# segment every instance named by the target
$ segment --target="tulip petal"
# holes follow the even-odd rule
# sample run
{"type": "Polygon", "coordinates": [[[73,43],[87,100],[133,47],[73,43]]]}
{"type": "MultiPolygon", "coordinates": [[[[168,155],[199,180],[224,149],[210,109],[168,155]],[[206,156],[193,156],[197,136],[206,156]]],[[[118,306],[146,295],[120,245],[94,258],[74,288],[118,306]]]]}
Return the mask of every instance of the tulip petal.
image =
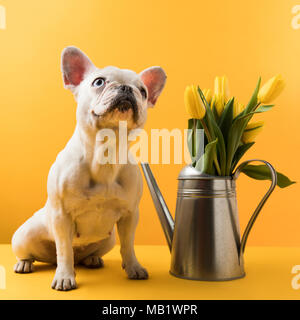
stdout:
{"type": "Polygon", "coordinates": [[[263,130],[264,121],[258,121],[257,122],[253,122],[248,124],[243,134],[242,139],[242,140],[245,144],[248,143],[254,142],[259,133],[263,130]]]}
{"type": "Polygon", "coordinates": [[[281,93],[283,90],[285,86],[285,82],[281,75],[276,75],[270,79],[263,85],[258,94],[258,100],[262,103],[268,103],[272,101],[278,97],[281,93]]]}

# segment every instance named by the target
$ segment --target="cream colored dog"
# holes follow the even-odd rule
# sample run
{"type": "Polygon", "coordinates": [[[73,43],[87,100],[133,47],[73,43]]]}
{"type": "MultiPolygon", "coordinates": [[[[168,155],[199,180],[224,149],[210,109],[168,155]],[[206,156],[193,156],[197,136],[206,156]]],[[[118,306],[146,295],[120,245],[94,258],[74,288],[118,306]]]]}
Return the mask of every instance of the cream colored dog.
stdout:
{"type": "Polygon", "coordinates": [[[142,192],[142,178],[137,164],[99,164],[99,155],[104,147],[104,142],[97,139],[97,133],[104,128],[109,128],[117,132],[119,121],[127,121],[128,129],[141,128],[146,120],[148,107],[154,105],[165,84],[166,76],[161,67],[151,67],[138,74],[132,71],[114,67],[96,68],[85,54],[75,47],[67,47],[62,54],[62,70],[65,87],[72,91],[78,104],[76,115],[77,121],[75,132],[66,146],[58,155],[49,172],[47,188],[48,198],[44,207],[38,211],[15,232],[12,239],[12,248],[18,259],[14,268],[15,272],[22,273],[32,272],[34,260],[57,264],[56,272],[51,287],[58,290],[69,290],[76,287],[74,264],[82,264],[88,267],[103,267],[102,256],[112,249],[115,243],[114,225],[117,224],[121,247],[122,265],[130,279],[147,279],[148,273],[139,263],[134,253],[134,236],[138,218],[138,207],[142,192]]]}

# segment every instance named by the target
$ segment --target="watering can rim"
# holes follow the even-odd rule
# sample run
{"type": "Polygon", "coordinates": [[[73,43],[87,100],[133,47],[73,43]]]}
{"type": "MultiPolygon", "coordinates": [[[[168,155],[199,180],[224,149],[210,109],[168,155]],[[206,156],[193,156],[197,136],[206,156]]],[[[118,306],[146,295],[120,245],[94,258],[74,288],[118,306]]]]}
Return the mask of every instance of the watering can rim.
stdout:
{"type": "Polygon", "coordinates": [[[201,172],[195,168],[190,164],[182,168],[179,174],[177,180],[187,180],[198,179],[217,180],[233,180],[233,176],[217,176],[211,175],[201,172]]]}

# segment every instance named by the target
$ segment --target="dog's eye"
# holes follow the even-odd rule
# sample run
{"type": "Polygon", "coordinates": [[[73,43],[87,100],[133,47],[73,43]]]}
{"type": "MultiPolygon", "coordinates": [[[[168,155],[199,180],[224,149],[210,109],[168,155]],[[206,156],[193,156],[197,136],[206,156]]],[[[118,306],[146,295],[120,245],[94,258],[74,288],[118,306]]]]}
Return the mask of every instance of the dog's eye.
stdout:
{"type": "Polygon", "coordinates": [[[97,78],[93,81],[92,86],[95,87],[102,87],[105,83],[105,79],[101,77],[100,77],[98,78],[97,78]]]}
{"type": "Polygon", "coordinates": [[[142,87],[141,86],[140,91],[144,99],[145,98],[146,99],[147,98],[147,94],[146,90],[142,87]]]}

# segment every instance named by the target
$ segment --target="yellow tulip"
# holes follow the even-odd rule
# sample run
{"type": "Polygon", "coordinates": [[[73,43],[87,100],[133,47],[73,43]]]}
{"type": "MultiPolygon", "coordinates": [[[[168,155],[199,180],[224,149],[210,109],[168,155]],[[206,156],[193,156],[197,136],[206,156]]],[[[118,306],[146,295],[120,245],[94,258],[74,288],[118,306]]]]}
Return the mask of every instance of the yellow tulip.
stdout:
{"type": "Polygon", "coordinates": [[[207,102],[210,104],[212,100],[212,90],[210,89],[203,89],[202,91],[207,102]]]}
{"type": "Polygon", "coordinates": [[[233,110],[233,116],[234,118],[238,116],[245,108],[245,105],[240,103],[236,100],[234,101],[233,110]]]}
{"type": "Polygon", "coordinates": [[[184,101],[187,113],[188,113],[191,118],[198,119],[203,119],[205,115],[206,111],[205,107],[199,94],[197,88],[197,86],[193,85],[191,85],[186,87],[184,94],[184,101]]]}
{"type": "Polygon", "coordinates": [[[256,121],[258,122],[253,122],[248,124],[243,134],[242,139],[243,143],[247,143],[254,142],[258,134],[262,131],[264,123],[264,121],[256,121]]]}
{"type": "Polygon", "coordinates": [[[224,101],[223,97],[219,95],[214,94],[214,97],[213,95],[211,106],[215,106],[216,109],[219,116],[221,115],[224,109],[225,102],[224,101]]]}
{"type": "Polygon", "coordinates": [[[215,78],[214,87],[214,93],[213,102],[215,105],[218,115],[220,116],[224,109],[224,107],[227,102],[229,98],[229,91],[228,80],[226,76],[222,76],[224,77],[217,77],[215,78]]]}
{"type": "Polygon", "coordinates": [[[279,96],[280,94],[283,90],[285,86],[285,82],[281,75],[276,75],[264,84],[259,91],[258,96],[258,101],[265,104],[269,103],[279,96]]]}

